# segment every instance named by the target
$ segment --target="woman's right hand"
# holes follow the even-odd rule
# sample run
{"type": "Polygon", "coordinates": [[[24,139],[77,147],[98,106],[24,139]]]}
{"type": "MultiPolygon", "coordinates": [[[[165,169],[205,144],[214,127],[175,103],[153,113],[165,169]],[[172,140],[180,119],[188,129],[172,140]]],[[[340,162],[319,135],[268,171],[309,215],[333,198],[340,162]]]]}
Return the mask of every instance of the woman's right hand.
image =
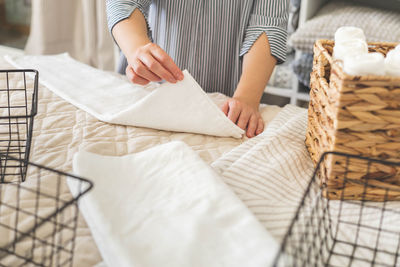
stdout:
{"type": "Polygon", "coordinates": [[[156,44],[152,43],[148,43],[136,49],[136,50],[132,55],[127,57],[128,61],[128,65],[126,69],[126,75],[131,82],[136,84],[145,85],[151,82],[156,82],[164,80],[171,83],[175,83],[183,79],[183,73],[168,54],[156,44]]]}

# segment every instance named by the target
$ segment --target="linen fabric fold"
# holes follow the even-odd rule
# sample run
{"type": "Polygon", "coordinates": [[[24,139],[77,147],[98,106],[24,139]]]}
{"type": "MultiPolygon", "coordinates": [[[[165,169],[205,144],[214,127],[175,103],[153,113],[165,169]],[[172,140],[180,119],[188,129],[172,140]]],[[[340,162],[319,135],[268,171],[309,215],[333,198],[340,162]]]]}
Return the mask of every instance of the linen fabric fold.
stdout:
{"type": "Polygon", "coordinates": [[[225,115],[212,101],[188,72],[184,70],[184,79],[176,84],[166,83],[161,84],[153,83],[146,86],[134,85],[121,77],[107,72],[101,71],[74,60],[66,54],[50,56],[7,56],[6,58],[10,63],[19,68],[33,68],[38,70],[40,74],[40,82],[56,94],[77,107],[82,109],[102,121],[110,123],[151,128],[169,131],[197,133],[216,136],[240,138],[245,132],[228,119],[225,115]]]}
{"type": "MultiPolygon", "coordinates": [[[[230,267],[241,266],[270,266],[279,248],[278,244],[239,199],[209,166],[199,158],[195,152],[181,142],[172,142],[137,153],[121,157],[102,156],[86,152],[79,152],[74,156],[73,165],[75,173],[93,180],[95,188],[81,199],[80,208],[90,228],[104,260],[107,266],[200,266],[225,266],[230,267]]],[[[73,194],[78,185],[71,179],[68,183],[73,194]]]]}

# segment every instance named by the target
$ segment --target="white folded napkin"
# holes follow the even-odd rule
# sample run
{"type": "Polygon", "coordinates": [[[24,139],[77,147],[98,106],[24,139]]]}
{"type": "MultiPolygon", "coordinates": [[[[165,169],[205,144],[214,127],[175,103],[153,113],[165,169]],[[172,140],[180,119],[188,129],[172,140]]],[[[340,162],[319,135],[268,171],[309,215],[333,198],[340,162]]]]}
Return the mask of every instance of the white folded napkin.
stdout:
{"type": "Polygon", "coordinates": [[[334,40],[335,38],[335,44],[338,44],[344,41],[352,40],[357,39],[361,40],[365,42],[366,40],[365,34],[361,28],[350,26],[345,26],[338,28],[335,33],[334,40]]]}
{"type": "Polygon", "coordinates": [[[400,46],[399,44],[396,48],[388,52],[388,53],[385,59],[385,66],[386,74],[390,76],[400,76],[400,46]]]}
{"type": "Polygon", "coordinates": [[[385,75],[385,59],[382,53],[374,52],[376,53],[370,53],[362,54],[355,56],[345,58],[343,64],[343,69],[347,74],[354,75],[385,75]]]}
{"type": "Polygon", "coordinates": [[[40,80],[45,86],[56,94],[72,104],[86,111],[100,120],[111,123],[151,128],[170,131],[189,132],[218,136],[241,138],[244,131],[230,121],[220,109],[215,105],[187,71],[184,71],[184,80],[175,84],[165,83],[160,85],[155,83],[145,86],[134,85],[120,77],[96,69],[76,61],[71,58],[66,54],[51,56],[6,56],[7,60],[16,67],[23,68],[33,68],[38,70],[40,74],[40,80]]]}
{"type": "Polygon", "coordinates": [[[365,35],[362,29],[357,27],[349,26],[344,26],[337,29],[335,33],[334,39],[335,39],[334,51],[333,55],[335,59],[338,59],[343,61],[348,58],[368,53],[368,46],[365,35]]]}
{"type": "Polygon", "coordinates": [[[334,50],[334,55],[333,55],[335,59],[343,60],[343,61],[349,58],[363,55],[368,54],[368,46],[366,42],[362,40],[358,39],[348,39],[350,40],[346,40],[339,42],[341,43],[335,43],[334,50]]]}
{"type": "MultiPolygon", "coordinates": [[[[104,260],[108,266],[171,266],[175,267],[218,266],[237,267],[248,266],[270,266],[279,248],[276,242],[254,216],[211,168],[200,159],[191,149],[181,142],[171,142],[139,153],[120,157],[109,157],[83,152],[77,153],[74,158],[73,167],[76,174],[89,178],[94,181],[94,189],[81,199],[80,208],[91,230],[104,260]]],[[[71,191],[76,192],[76,181],[68,180],[71,191]]]]}

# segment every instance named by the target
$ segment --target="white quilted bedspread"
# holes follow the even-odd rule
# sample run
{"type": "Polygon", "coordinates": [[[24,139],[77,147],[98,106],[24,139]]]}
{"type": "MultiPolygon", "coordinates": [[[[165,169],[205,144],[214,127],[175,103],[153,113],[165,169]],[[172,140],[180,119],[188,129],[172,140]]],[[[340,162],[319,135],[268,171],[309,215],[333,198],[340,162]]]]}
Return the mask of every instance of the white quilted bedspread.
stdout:
{"type": "MultiPolygon", "coordinates": [[[[261,106],[261,112],[264,120],[268,126],[263,134],[246,142],[247,138],[239,139],[215,137],[195,134],[177,133],[134,127],[113,125],[101,122],[90,115],[63,100],[44,87],[40,85],[38,114],[35,118],[32,147],[31,161],[66,172],[71,172],[73,155],[78,151],[83,150],[97,154],[112,156],[120,156],[142,151],[155,146],[176,140],[184,142],[218,173],[224,182],[230,187],[275,239],[280,242],[289,225],[313,170],[312,163],[305,148],[304,139],[307,122],[307,110],[289,105],[283,109],[272,106],[261,106]]],[[[102,260],[89,229],[81,215],[77,233],[74,266],[93,266],[101,262],[102,260]]],[[[373,234],[359,231],[346,227],[339,233],[345,237],[346,242],[351,241],[355,233],[363,237],[362,243],[369,244],[375,238],[373,234]]],[[[384,225],[398,234],[398,216],[386,216],[384,225]]],[[[342,212],[354,223],[360,216],[353,207],[343,206],[342,212]]],[[[369,211],[365,218],[368,223],[382,226],[381,217],[374,212],[369,211]]],[[[398,239],[381,238],[383,249],[397,247],[398,239]]],[[[4,203],[15,201],[15,194],[7,192],[0,196],[0,201],[4,203]]],[[[220,105],[226,97],[219,94],[212,94],[210,98],[220,105]]],[[[375,258],[383,262],[394,261],[384,255],[375,258]]],[[[1,211],[0,221],[12,217],[12,213],[5,214],[1,211]]],[[[366,259],[374,253],[361,251],[361,259],[366,259]]],[[[53,186],[50,179],[43,177],[42,182],[48,187],[53,186]]],[[[65,184],[61,195],[70,195],[69,190],[65,184]]],[[[337,266],[348,266],[339,256],[337,266]]],[[[0,68],[10,67],[1,57],[0,68]]],[[[4,241],[4,233],[0,232],[0,248],[4,241]]],[[[21,203],[27,205],[31,202],[27,196],[21,203]]],[[[333,201],[331,206],[334,208],[341,204],[333,201]]],[[[392,207],[398,211],[397,201],[392,207]]]]}
{"type": "MultiPolygon", "coordinates": [[[[102,122],[85,112],[66,102],[44,87],[39,86],[39,98],[38,113],[35,117],[32,146],[30,161],[66,172],[72,172],[72,162],[73,156],[77,151],[82,150],[104,155],[119,156],[141,151],[174,140],[182,141],[188,145],[207,163],[211,163],[222,155],[244,142],[247,138],[240,139],[216,137],[194,134],[168,132],[136,127],[113,125],[102,122]]],[[[74,266],[92,266],[102,261],[87,225],[81,215],[77,233],[74,266]]],[[[275,106],[262,106],[261,110],[264,121],[268,124],[281,109],[275,106]]],[[[226,97],[220,94],[214,94],[210,97],[217,103],[221,104],[226,97]]],[[[0,69],[13,68],[0,56],[0,69]]],[[[63,194],[70,194],[66,186],[63,194]]]]}

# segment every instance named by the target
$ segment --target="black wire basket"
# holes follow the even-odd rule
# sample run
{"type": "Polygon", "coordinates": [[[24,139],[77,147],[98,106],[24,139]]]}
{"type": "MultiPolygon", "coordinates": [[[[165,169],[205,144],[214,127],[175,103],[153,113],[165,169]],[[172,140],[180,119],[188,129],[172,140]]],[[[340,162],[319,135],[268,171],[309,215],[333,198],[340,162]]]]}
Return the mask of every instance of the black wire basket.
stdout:
{"type": "Polygon", "coordinates": [[[2,157],[1,160],[1,178],[0,183],[14,182],[18,180],[25,181],[27,169],[26,161],[28,163],[30,154],[34,117],[37,113],[38,93],[38,79],[39,73],[35,70],[0,70],[0,153],[12,157],[2,157]],[[10,169],[14,173],[8,173],[10,169]],[[17,176],[15,172],[20,173],[17,176]],[[18,160],[11,160],[15,158],[18,160]]]}
{"type": "MultiPolygon", "coordinates": [[[[25,166],[27,170],[25,182],[6,183],[0,184],[0,266],[72,266],[79,212],[77,204],[79,198],[92,188],[92,183],[85,179],[5,155],[1,155],[1,164],[8,161],[21,164],[15,164],[14,176],[20,176],[19,166],[25,166]],[[68,182],[73,193],[69,193],[68,182]]],[[[1,173],[1,179],[5,174],[1,173]]],[[[7,169],[12,169],[8,165],[7,169]]],[[[4,166],[0,165],[3,170],[4,166]]]]}
{"type": "Polygon", "coordinates": [[[283,240],[280,251],[275,260],[274,266],[400,266],[400,201],[390,201],[391,196],[400,194],[397,186],[383,185],[369,184],[370,171],[375,165],[391,167],[397,170],[393,178],[399,182],[400,163],[395,163],[334,152],[328,152],[323,155],[320,160],[298,208],[295,216],[283,240]],[[321,164],[331,155],[344,158],[347,165],[343,176],[343,185],[342,198],[335,200],[327,198],[329,189],[326,185],[322,184],[319,176],[321,164]],[[367,197],[356,200],[346,199],[346,185],[355,183],[362,184],[360,195],[369,194],[375,189],[385,192],[383,201],[379,202],[368,201],[367,197]],[[354,180],[346,176],[352,161],[364,162],[365,179],[354,180]]]}

